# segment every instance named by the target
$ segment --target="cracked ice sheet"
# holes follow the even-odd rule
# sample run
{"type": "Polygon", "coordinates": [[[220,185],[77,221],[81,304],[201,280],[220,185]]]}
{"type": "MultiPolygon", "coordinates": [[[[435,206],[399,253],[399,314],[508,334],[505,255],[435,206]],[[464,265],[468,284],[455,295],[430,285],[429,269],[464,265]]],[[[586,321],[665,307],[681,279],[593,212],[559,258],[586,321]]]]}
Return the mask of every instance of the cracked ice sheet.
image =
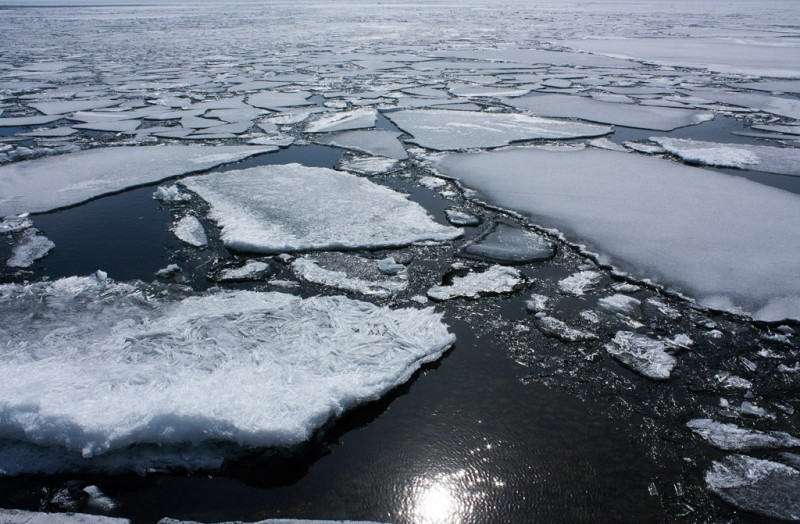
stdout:
{"type": "Polygon", "coordinates": [[[223,164],[239,161],[254,155],[276,151],[277,147],[219,146],[131,146],[100,148],[26,161],[0,166],[0,216],[28,212],[42,212],[80,203],[96,197],[139,185],[160,181],[164,179],[210,169],[223,164]]]}
{"type": "Polygon", "coordinates": [[[422,364],[436,360],[455,340],[434,309],[391,309],[340,297],[315,297],[304,299],[292,295],[238,290],[193,294],[182,288],[100,280],[94,277],[71,277],[51,282],[0,285],[0,315],[5,321],[0,337],[4,350],[0,358],[0,440],[0,460],[3,475],[83,469],[123,470],[134,465],[146,469],[151,456],[159,468],[192,463],[187,457],[203,442],[222,441],[241,446],[292,446],[307,440],[319,427],[356,405],[376,399],[398,385],[406,382],[422,364]],[[158,448],[129,448],[138,444],[155,444],[158,448]],[[26,449],[24,461],[15,453],[26,449]],[[189,450],[175,445],[191,442],[189,450]]]}
{"type": "Polygon", "coordinates": [[[401,247],[423,240],[446,241],[462,236],[463,230],[437,224],[421,206],[395,191],[357,176],[328,169],[307,167],[297,164],[260,167],[184,179],[181,183],[207,201],[211,205],[210,217],[222,227],[221,237],[226,246],[234,250],[261,253],[277,253],[313,250],[401,247]]]}
{"type": "Polygon", "coordinates": [[[497,113],[466,111],[428,110],[403,110],[405,111],[388,112],[384,115],[401,129],[415,137],[409,141],[430,149],[439,150],[461,150],[473,148],[486,148],[504,146],[516,141],[539,139],[567,139],[603,136],[613,131],[610,127],[598,125],[548,119],[512,113],[497,113]]]}
{"type": "Polygon", "coordinates": [[[446,155],[438,161],[438,170],[478,192],[477,198],[499,207],[521,213],[539,225],[561,229],[570,240],[583,243],[621,269],[642,278],[649,278],[690,294],[707,307],[749,314],[760,320],[800,319],[800,231],[794,225],[800,222],[800,196],[737,177],[686,166],[666,160],[595,149],[554,151],[526,148],[496,152],[446,155]]]}
{"type": "Polygon", "coordinates": [[[714,119],[713,113],[684,109],[624,104],[601,101],[586,97],[558,94],[547,94],[528,97],[505,99],[504,103],[521,110],[545,117],[576,118],[589,121],[635,128],[668,131],[714,119]]]}
{"type": "Polygon", "coordinates": [[[371,155],[401,160],[406,160],[408,156],[402,144],[397,138],[402,133],[382,130],[367,130],[365,131],[351,131],[315,138],[315,142],[322,144],[334,146],[366,153],[371,155]]]}
{"type": "Polygon", "coordinates": [[[663,137],[652,137],[649,139],[658,144],[671,154],[676,156],[689,163],[712,166],[746,169],[793,176],[800,176],[800,149],[789,147],[777,147],[742,144],[729,144],[663,137]]]}

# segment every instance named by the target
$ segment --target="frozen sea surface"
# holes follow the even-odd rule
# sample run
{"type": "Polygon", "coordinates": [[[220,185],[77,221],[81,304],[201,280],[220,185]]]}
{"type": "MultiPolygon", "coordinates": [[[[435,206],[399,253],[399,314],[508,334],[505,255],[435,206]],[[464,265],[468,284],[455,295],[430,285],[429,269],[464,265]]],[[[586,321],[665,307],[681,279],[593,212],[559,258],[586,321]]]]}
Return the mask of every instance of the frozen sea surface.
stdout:
{"type": "Polygon", "coordinates": [[[800,317],[800,233],[791,225],[800,222],[800,198],[796,195],[734,177],[637,155],[592,149],[562,152],[533,149],[518,149],[509,151],[447,156],[439,162],[439,170],[478,192],[480,199],[524,214],[536,223],[561,229],[571,240],[588,243],[589,248],[624,269],[694,295],[704,305],[724,310],[742,311],[764,321],[800,317]]]}
{"type": "MultiPolygon", "coordinates": [[[[7,321],[0,335],[5,352],[0,357],[0,437],[13,448],[14,442],[61,448],[69,460],[51,463],[43,450],[40,462],[0,447],[3,475],[56,471],[80,463],[91,469],[93,458],[136,444],[174,445],[219,440],[251,446],[290,446],[307,440],[321,425],[357,404],[377,398],[408,379],[424,363],[437,359],[455,340],[433,309],[391,309],[340,297],[301,298],[286,294],[243,291],[221,291],[200,295],[134,283],[117,283],[93,277],[75,277],[30,285],[0,285],[0,312],[7,321]]],[[[103,465],[113,469],[113,460],[103,465]]]]}
{"type": "Polygon", "coordinates": [[[449,241],[462,235],[462,230],[435,223],[420,205],[410,201],[400,193],[357,176],[324,168],[308,168],[295,163],[193,177],[183,180],[182,184],[197,193],[211,205],[210,217],[220,225],[225,245],[238,251],[269,253],[316,250],[393,247],[406,245],[423,240],[449,241]]]}

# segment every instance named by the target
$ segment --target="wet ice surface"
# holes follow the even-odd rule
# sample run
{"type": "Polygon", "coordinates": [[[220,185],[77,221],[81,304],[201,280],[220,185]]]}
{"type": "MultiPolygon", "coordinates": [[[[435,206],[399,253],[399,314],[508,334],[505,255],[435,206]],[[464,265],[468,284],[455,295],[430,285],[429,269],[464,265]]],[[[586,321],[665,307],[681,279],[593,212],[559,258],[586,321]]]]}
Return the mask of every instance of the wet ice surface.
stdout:
{"type": "MultiPolygon", "coordinates": [[[[36,165],[26,199],[48,205],[5,209],[0,227],[0,280],[13,284],[89,274],[102,267],[121,286],[135,279],[160,282],[142,299],[161,300],[164,288],[202,300],[220,293],[285,291],[308,299],[338,295],[399,309],[433,305],[457,335],[456,347],[439,364],[425,366],[404,386],[324,427],[309,441],[285,453],[239,445],[227,434],[206,444],[148,445],[140,441],[91,459],[99,470],[145,473],[84,476],[82,455],[7,438],[0,467],[55,463],[71,474],[0,478],[0,506],[53,511],[79,511],[155,521],[169,514],[183,520],[255,520],[271,516],[427,522],[442,521],[672,520],[753,522],[795,511],[785,494],[798,491],[792,474],[760,462],[733,464],[717,448],[741,449],[798,435],[796,394],[800,363],[796,339],[796,300],[787,295],[756,312],[765,324],[703,308],[733,309],[747,300],[714,295],[699,305],[643,280],[646,276],[697,298],[704,298],[658,275],[597,255],[593,239],[501,205],[435,175],[436,150],[491,149],[521,140],[551,153],[584,148],[613,149],[643,167],[713,162],[720,177],[747,177],[755,187],[800,193],[793,166],[798,135],[797,31],[785,22],[795,14],[788,2],[641,4],[450,4],[369,6],[345,4],[333,11],[313,2],[258,9],[250,4],[214,4],[0,9],[0,85],[0,169],[36,165]],[[212,221],[216,206],[174,182],[127,189],[218,165],[188,165],[185,159],[146,165],[155,148],[188,147],[258,146],[270,152],[212,172],[210,176],[293,163],[367,176],[380,196],[363,206],[363,192],[326,185],[307,192],[275,190],[273,212],[265,213],[259,185],[242,182],[228,201],[255,226],[292,223],[294,233],[321,229],[315,253],[255,257],[228,249],[224,224],[212,221]],[[381,187],[422,207],[421,229],[448,233],[434,242],[419,238],[401,246],[363,238],[344,253],[330,234],[347,229],[326,220],[332,215],[360,217],[393,238],[408,226],[381,187]],[[26,267],[6,267],[26,229],[34,227],[56,246],[26,267]],[[510,261],[526,250],[493,234],[499,222],[533,245],[555,245],[553,256],[510,261]],[[170,231],[186,217],[195,217],[209,243],[201,250],[184,243],[170,231]],[[477,297],[427,300],[428,289],[453,290],[455,282],[477,297]],[[702,156],[671,154],[664,139],[686,151],[686,139],[705,144],[702,156]],[[525,283],[500,293],[497,274],[517,270],[525,283]],[[79,192],[80,201],[56,203],[62,182],[79,192]],[[705,484],[704,471],[718,471],[725,464],[727,482],[705,484]],[[481,244],[498,258],[461,256],[481,244]],[[154,473],[176,467],[204,469],[203,474],[154,473]],[[109,163],[89,169],[88,154],[107,156],[109,163]],[[38,212],[77,204],[69,209],[9,218],[28,209],[38,212]],[[80,167],[67,169],[69,155],[78,155],[80,167]],[[616,58],[622,53],[659,64],[616,58]],[[464,227],[462,240],[446,224],[464,227]],[[708,439],[685,424],[700,424],[708,439]]],[[[741,232],[742,243],[716,268],[714,241],[702,246],[700,262],[731,281],[746,282],[727,270],[756,265],[746,255],[754,250],[789,267],[797,240],[779,222],[782,209],[773,202],[727,229],[741,232]]],[[[685,240],[720,221],[709,208],[709,220],[683,199],[654,197],[646,210],[694,220],[654,265],[657,270],[691,254],[685,240]]],[[[797,467],[796,450],[765,446],[751,452],[760,460],[797,467]]],[[[601,194],[572,183],[547,198],[565,202],[582,194],[590,202],[601,194]]],[[[794,274],[754,289],[793,293],[794,274]]],[[[682,189],[729,198],[697,180],[682,189]]],[[[609,209],[628,210],[640,197],[635,190],[609,209]]],[[[651,248],[618,230],[620,242],[647,252],[651,248]]],[[[624,195],[628,183],[615,179],[602,185],[624,195]]],[[[557,161],[554,172],[567,176],[573,166],[557,161]]],[[[490,162],[485,176],[506,176],[490,162]]],[[[238,319],[208,321],[210,330],[238,319]]],[[[504,197],[525,192],[515,182],[504,197]]],[[[123,321],[114,327],[123,336],[131,326],[123,321]]]]}
{"type": "Polygon", "coordinates": [[[743,144],[732,145],[683,139],[672,139],[664,137],[655,137],[651,139],[672,154],[691,164],[748,169],[793,176],[800,176],[800,148],[782,148],[767,146],[755,146],[743,144]]]}

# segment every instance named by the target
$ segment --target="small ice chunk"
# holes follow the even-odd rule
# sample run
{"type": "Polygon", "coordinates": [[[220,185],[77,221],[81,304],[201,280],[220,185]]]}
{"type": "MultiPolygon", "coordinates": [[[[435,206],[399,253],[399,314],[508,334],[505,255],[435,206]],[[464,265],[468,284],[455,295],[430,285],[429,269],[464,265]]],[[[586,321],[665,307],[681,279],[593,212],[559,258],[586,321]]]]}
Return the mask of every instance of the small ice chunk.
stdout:
{"type": "Polygon", "coordinates": [[[643,143],[643,142],[626,141],[622,144],[627,148],[634,151],[645,154],[659,154],[664,152],[664,148],[659,145],[643,143]]]}
{"type": "Polygon", "coordinates": [[[210,203],[210,215],[222,228],[221,237],[227,247],[239,251],[262,253],[279,253],[296,251],[337,249],[399,247],[423,240],[446,241],[462,235],[462,230],[435,223],[419,204],[409,201],[406,196],[358,176],[325,168],[304,167],[298,164],[272,165],[187,178],[180,182],[210,203]]]}
{"type": "Polygon", "coordinates": [[[245,264],[239,267],[228,267],[221,269],[213,279],[219,282],[226,282],[247,281],[260,280],[272,275],[275,271],[269,263],[256,260],[248,260],[245,264]]]}
{"type": "Polygon", "coordinates": [[[10,117],[0,118],[0,127],[21,127],[47,124],[60,119],[60,116],[31,116],[27,117],[10,117]]]}
{"type": "Polygon", "coordinates": [[[623,293],[634,293],[640,291],[641,287],[637,285],[626,282],[619,282],[612,285],[612,289],[618,292],[623,293]]]}
{"type": "Polygon", "coordinates": [[[584,310],[580,312],[581,318],[593,324],[600,324],[600,319],[597,314],[593,311],[589,310],[584,310]]]}
{"type": "Polygon", "coordinates": [[[705,472],[704,479],[708,488],[729,503],[741,509],[769,517],[795,521],[800,519],[800,471],[773,461],[758,459],[743,455],[729,455],[718,461],[714,461],[709,469],[705,472]]]}
{"type": "Polygon", "coordinates": [[[791,447],[800,447],[800,440],[785,432],[771,431],[767,432],[739,427],[733,424],[716,422],[710,419],[694,419],[686,423],[688,427],[719,449],[730,451],[745,451],[755,449],[791,447]]]}
{"type": "Polygon", "coordinates": [[[602,277],[602,273],[596,271],[584,270],[573,274],[559,281],[557,285],[562,292],[576,296],[580,296],[593,289],[602,277]]]}
{"type": "Polygon", "coordinates": [[[775,419],[775,415],[767,410],[748,401],[743,401],[740,407],[740,412],[743,414],[752,416],[760,418],[764,418],[775,419]]]}
{"type": "Polygon", "coordinates": [[[482,272],[471,272],[461,277],[454,277],[449,285],[435,286],[428,290],[427,294],[430,298],[441,301],[459,297],[474,298],[482,294],[495,294],[511,292],[527,281],[520,271],[514,268],[498,265],[494,265],[482,272]]]}
{"type": "Polygon", "coordinates": [[[609,297],[602,298],[598,300],[598,306],[603,309],[611,313],[622,316],[630,316],[635,314],[641,304],[641,301],[635,298],[622,294],[616,294],[609,297]]]}
{"type": "Polygon", "coordinates": [[[44,257],[55,247],[54,243],[34,228],[30,227],[22,232],[19,238],[12,249],[12,255],[7,261],[6,266],[13,267],[25,268],[31,266],[35,261],[44,257]]]}
{"type": "Polygon", "coordinates": [[[352,276],[348,274],[347,270],[359,272],[363,271],[363,266],[372,261],[358,257],[350,257],[354,263],[356,258],[362,261],[361,268],[357,263],[347,267],[343,267],[344,270],[334,270],[323,267],[313,258],[298,258],[292,264],[292,269],[302,278],[307,281],[348,291],[385,298],[389,297],[407,288],[408,282],[404,274],[392,279],[380,278],[376,274],[374,278],[364,278],[360,276],[352,276]]]}
{"type": "Polygon", "coordinates": [[[157,271],[156,271],[155,275],[160,278],[168,279],[173,278],[183,271],[180,266],[176,264],[171,264],[167,266],[157,271]]]}
{"type": "Polygon", "coordinates": [[[191,200],[191,195],[180,192],[180,191],[177,185],[171,185],[169,186],[159,186],[153,196],[153,198],[165,202],[182,202],[191,200]]]}
{"type": "Polygon", "coordinates": [[[399,169],[400,165],[399,161],[390,158],[376,157],[355,157],[341,160],[338,166],[340,169],[368,176],[390,173],[399,169]]]}
{"type": "Polygon", "coordinates": [[[374,109],[356,109],[356,110],[341,112],[328,116],[321,116],[306,126],[305,131],[309,133],[322,133],[374,127],[378,115],[374,109]]]}
{"type": "Polygon", "coordinates": [[[577,329],[571,327],[561,320],[550,316],[537,316],[534,321],[537,328],[546,336],[556,338],[565,342],[581,342],[597,340],[597,335],[588,331],[584,331],[577,329]]]}
{"type": "Polygon", "coordinates": [[[102,492],[100,488],[94,485],[84,487],[83,491],[89,495],[87,503],[89,506],[104,512],[108,512],[116,508],[117,504],[112,499],[102,492]]]}
{"type": "Polygon", "coordinates": [[[173,232],[178,239],[194,247],[205,247],[208,243],[208,239],[202,225],[196,217],[192,215],[187,215],[182,218],[176,223],[172,229],[173,232]]]}
{"type": "Polygon", "coordinates": [[[665,351],[666,346],[664,342],[639,334],[627,331],[618,331],[611,343],[604,345],[610,355],[640,374],[654,380],[664,380],[669,378],[672,371],[677,366],[677,360],[671,355],[665,351]]]}
{"type": "Polygon", "coordinates": [[[800,176],[800,149],[789,147],[778,147],[742,144],[729,144],[663,137],[652,137],[651,140],[661,145],[665,150],[687,162],[693,164],[754,170],[792,176],[800,176]]]}
{"type": "Polygon", "coordinates": [[[380,272],[387,275],[395,275],[405,270],[405,266],[396,262],[394,257],[387,257],[377,261],[377,266],[380,272]]]}
{"type": "Polygon", "coordinates": [[[27,229],[34,225],[26,213],[22,215],[6,217],[0,220],[0,234],[4,234],[13,233],[27,229]]]}
{"type": "Polygon", "coordinates": [[[651,306],[655,308],[659,313],[665,316],[670,319],[674,320],[680,318],[681,314],[678,310],[669,306],[660,300],[651,297],[647,299],[644,304],[647,306],[651,306]]]}
{"type": "Polygon", "coordinates": [[[560,120],[547,119],[512,113],[498,113],[467,111],[427,110],[406,110],[386,113],[387,117],[400,128],[414,136],[412,142],[429,149],[440,150],[463,150],[473,148],[484,148],[504,146],[516,141],[539,139],[565,139],[602,136],[612,132],[611,127],[560,120]]]}
{"type": "Polygon", "coordinates": [[[487,260],[500,263],[517,264],[525,264],[547,260],[555,256],[555,246],[540,234],[518,226],[498,221],[493,227],[460,250],[459,254],[466,257],[487,260]]]}
{"type": "Polygon", "coordinates": [[[613,142],[607,138],[603,137],[587,141],[587,144],[592,147],[608,150],[622,152],[627,152],[626,148],[618,144],[613,142]]]}
{"type": "Polygon", "coordinates": [[[448,222],[454,225],[464,227],[472,227],[480,225],[481,221],[480,217],[474,215],[454,208],[449,208],[444,211],[448,222]]]}
{"type": "Polygon", "coordinates": [[[429,189],[434,190],[441,188],[447,185],[446,181],[440,178],[432,176],[422,176],[418,181],[419,184],[429,189]]]}
{"type": "Polygon", "coordinates": [[[526,308],[528,311],[536,313],[545,311],[549,309],[549,297],[536,293],[532,293],[526,303],[526,308]]]}
{"type": "Polygon", "coordinates": [[[722,371],[714,376],[715,380],[723,387],[727,389],[742,389],[747,390],[751,389],[753,385],[751,381],[732,374],[726,371],[722,371]]]}

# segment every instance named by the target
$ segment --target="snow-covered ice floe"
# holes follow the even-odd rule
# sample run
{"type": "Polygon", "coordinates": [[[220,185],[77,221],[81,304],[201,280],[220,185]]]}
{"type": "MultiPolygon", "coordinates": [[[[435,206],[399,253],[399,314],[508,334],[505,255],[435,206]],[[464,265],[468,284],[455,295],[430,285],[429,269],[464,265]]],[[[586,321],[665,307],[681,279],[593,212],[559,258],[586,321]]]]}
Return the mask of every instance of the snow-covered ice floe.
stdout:
{"type": "Polygon", "coordinates": [[[606,126],[542,118],[512,113],[497,113],[466,111],[428,110],[405,110],[385,114],[394,124],[414,137],[410,141],[426,148],[437,150],[463,150],[473,148],[487,148],[504,146],[516,141],[539,139],[566,139],[601,136],[610,133],[612,129],[606,126]]]}
{"type": "Polygon", "coordinates": [[[93,198],[128,188],[190,173],[207,170],[223,164],[235,162],[254,155],[276,151],[277,147],[225,146],[130,146],[98,148],[0,166],[0,216],[24,212],[43,212],[80,203],[93,198]]]}
{"type": "Polygon", "coordinates": [[[557,94],[547,94],[528,97],[514,98],[503,101],[508,105],[540,116],[549,117],[576,118],[589,121],[635,128],[669,131],[682,127],[701,123],[713,119],[713,113],[682,109],[616,103],[597,100],[586,97],[557,94]]]}
{"type": "Polygon", "coordinates": [[[317,143],[339,147],[373,155],[398,160],[405,160],[408,156],[402,144],[397,138],[401,133],[392,131],[380,130],[360,130],[356,131],[348,131],[314,138],[317,143]]]}
{"type": "Polygon", "coordinates": [[[694,419],[687,422],[687,426],[714,446],[720,449],[730,451],[745,451],[753,449],[790,447],[800,447],[800,440],[785,432],[772,431],[768,432],[744,428],[728,423],[722,423],[709,419],[694,419]]]}
{"type": "Polygon", "coordinates": [[[754,170],[785,175],[800,176],[800,148],[739,144],[729,144],[663,137],[652,137],[651,140],[657,143],[671,154],[676,156],[689,163],[703,165],[754,170]]]}
{"type": "Polygon", "coordinates": [[[222,227],[221,238],[227,247],[239,251],[266,253],[279,253],[312,250],[395,247],[408,245],[421,240],[445,241],[460,237],[462,230],[436,223],[420,205],[410,201],[400,193],[357,176],[325,168],[304,167],[298,164],[268,166],[188,178],[180,182],[211,205],[210,217],[222,227]]]}
{"type": "Polygon", "coordinates": [[[498,294],[511,292],[526,282],[525,276],[516,268],[494,265],[481,272],[471,272],[464,276],[454,277],[449,285],[443,285],[435,286],[428,290],[427,294],[430,298],[441,301],[459,297],[475,298],[483,294],[498,294]]]}
{"type": "Polygon", "coordinates": [[[709,489],[734,506],[766,516],[781,519],[795,521],[800,520],[800,470],[772,461],[759,459],[743,455],[731,455],[713,463],[705,473],[704,478],[709,489]]]}
{"type": "Polygon", "coordinates": [[[7,260],[6,265],[10,267],[26,268],[30,266],[37,260],[47,255],[56,245],[45,236],[40,234],[37,229],[30,227],[21,233],[17,242],[12,249],[12,256],[7,260]]]}
{"type": "Polygon", "coordinates": [[[447,155],[438,161],[437,169],[445,175],[458,179],[464,186],[477,191],[475,198],[522,214],[541,226],[559,228],[569,240],[587,244],[587,248],[600,254],[601,258],[638,277],[648,278],[693,296],[704,306],[748,314],[760,320],[800,319],[800,230],[793,225],[800,223],[800,196],[737,177],[682,165],[668,160],[594,149],[553,151],[531,148],[517,148],[505,151],[447,155]]]}
{"type": "Polygon", "coordinates": [[[390,309],[338,296],[303,298],[275,292],[221,291],[198,295],[180,288],[116,282],[92,277],[71,277],[50,282],[0,285],[0,342],[5,350],[0,356],[0,474],[53,473],[76,468],[115,470],[147,466],[150,456],[158,467],[190,466],[193,447],[213,440],[248,446],[292,446],[307,440],[322,424],[363,402],[374,400],[410,378],[422,364],[435,360],[455,341],[438,312],[428,309],[390,309]],[[151,445],[140,457],[115,460],[117,454],[133,453],[131,445],[151,445]]]}

